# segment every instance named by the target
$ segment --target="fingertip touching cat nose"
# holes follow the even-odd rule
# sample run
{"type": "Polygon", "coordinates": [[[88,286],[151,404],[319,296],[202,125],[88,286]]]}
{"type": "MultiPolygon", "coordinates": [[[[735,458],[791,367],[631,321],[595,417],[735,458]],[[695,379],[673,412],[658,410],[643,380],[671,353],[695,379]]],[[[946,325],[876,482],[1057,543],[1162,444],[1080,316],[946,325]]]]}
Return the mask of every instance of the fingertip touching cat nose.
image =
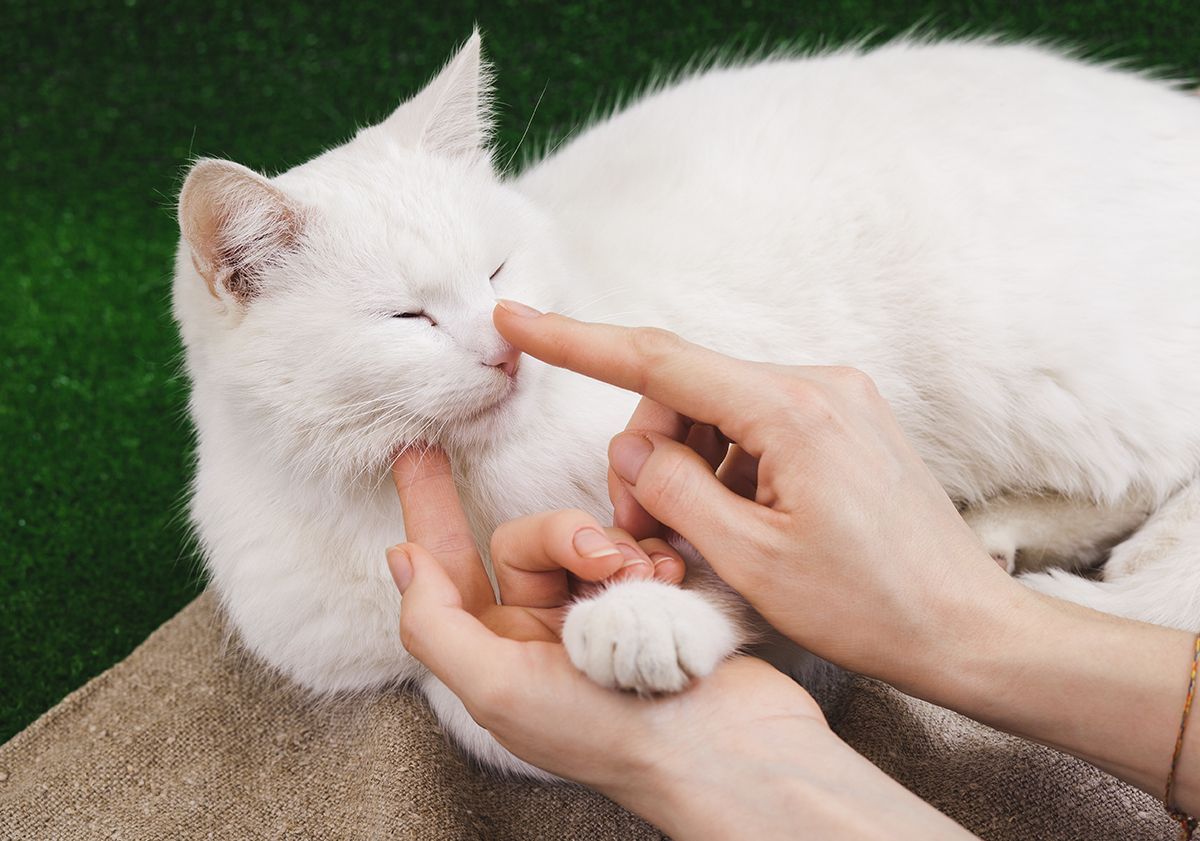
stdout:
{"type": "Polygon", "coordinates": [[[510,379],[516,377],[521,354],[519,350],[506,343],[484,357],[484,364],[498,369],[507,375],[510,379]]]}

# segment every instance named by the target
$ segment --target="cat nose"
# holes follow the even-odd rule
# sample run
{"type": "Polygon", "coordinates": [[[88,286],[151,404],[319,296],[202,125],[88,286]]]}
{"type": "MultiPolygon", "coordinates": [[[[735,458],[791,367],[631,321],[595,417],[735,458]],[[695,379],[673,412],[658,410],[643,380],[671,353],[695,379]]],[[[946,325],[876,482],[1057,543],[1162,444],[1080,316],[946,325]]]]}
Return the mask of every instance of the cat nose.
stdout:
{"type": "Polygon", "coordinates": [[[507,343],[505,343],[484,357],[484,364],[498,369],[507,375],[510,379],[515,377],[518,369],[521,352],[507,343]]]}

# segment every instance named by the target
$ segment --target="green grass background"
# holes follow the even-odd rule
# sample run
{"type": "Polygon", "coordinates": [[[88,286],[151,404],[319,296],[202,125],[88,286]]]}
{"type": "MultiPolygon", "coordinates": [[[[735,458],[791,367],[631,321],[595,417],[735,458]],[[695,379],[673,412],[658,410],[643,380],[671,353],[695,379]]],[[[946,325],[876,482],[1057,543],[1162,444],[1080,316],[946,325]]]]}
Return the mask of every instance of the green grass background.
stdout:
{"type": "Polygon", "coordinates": [[[1186,75],[1200,75],[1200,2],[951,2],[639,3],[515,2],[486,4],[382,2],[36,2],[0,3],[0,639],[0,741],[6,740],[65,694],[121,658],[197,593],[202,585],[179,512],[191,458],[177,340],[169,315],[169,270],[177,236],[172,202],[190,155],[226,156],[269,172],[286,168],[347,137],[357,126],[381,117],[430,75],[478,20],[499,75],[501,161],[513,150],[544,90],[529,136],[545,141],[617,94],[714,46],[774,44],[788,39],[835,43],[872,32],[884,38],[924,21],[944,30],[993,31],[1056,38],[1186,75]]]}

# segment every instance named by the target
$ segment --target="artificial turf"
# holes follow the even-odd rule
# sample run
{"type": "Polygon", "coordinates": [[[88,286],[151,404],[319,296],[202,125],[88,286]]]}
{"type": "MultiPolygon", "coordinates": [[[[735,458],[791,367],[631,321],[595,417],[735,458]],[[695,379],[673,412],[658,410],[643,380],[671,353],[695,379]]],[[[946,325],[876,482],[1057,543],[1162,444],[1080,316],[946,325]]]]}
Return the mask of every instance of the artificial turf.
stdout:
{"type": "Polygon", "coordinates": [[[0,725],[2,742],[68,692],[124,656],[203,586],[180,513],[191,458],[176,334],[169,315],[169,275],[177,232],[171,208],[190,156],[225,156],[271,173],[294,165],[383,115],[427,78],[478,21],[498,73],[500,162],[508,159],[537,107],[529,137],[545,143],[624,90],[714,47],[771,45],[786,41],[838,43],[870,33],[884,39],[923,22],[943,31],[992,31],[1057,39],[1187,76],[1200,76],[1200,2],[994,2],[630,3],[365,3],[126,0],[122,2],[8,2],[0,6],[0,308],[0,725]]]}

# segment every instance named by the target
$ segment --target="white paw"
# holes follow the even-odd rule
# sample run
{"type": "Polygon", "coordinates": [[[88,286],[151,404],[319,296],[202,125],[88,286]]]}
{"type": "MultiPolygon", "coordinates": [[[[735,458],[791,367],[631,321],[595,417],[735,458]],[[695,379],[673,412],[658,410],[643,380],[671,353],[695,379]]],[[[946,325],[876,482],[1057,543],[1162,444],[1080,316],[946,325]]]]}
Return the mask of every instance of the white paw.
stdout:
{"type": "Polygon", "coordinates": [[[563,627],[563,642],[573,664],[599,685],[648,693],[678,692],[693,678],[707,675],[738,646],[736,630],[728,617],[704,595],[659,582],[639,581],[615,584],[594,598],[579,602],[570,610],[563,627]]]}

